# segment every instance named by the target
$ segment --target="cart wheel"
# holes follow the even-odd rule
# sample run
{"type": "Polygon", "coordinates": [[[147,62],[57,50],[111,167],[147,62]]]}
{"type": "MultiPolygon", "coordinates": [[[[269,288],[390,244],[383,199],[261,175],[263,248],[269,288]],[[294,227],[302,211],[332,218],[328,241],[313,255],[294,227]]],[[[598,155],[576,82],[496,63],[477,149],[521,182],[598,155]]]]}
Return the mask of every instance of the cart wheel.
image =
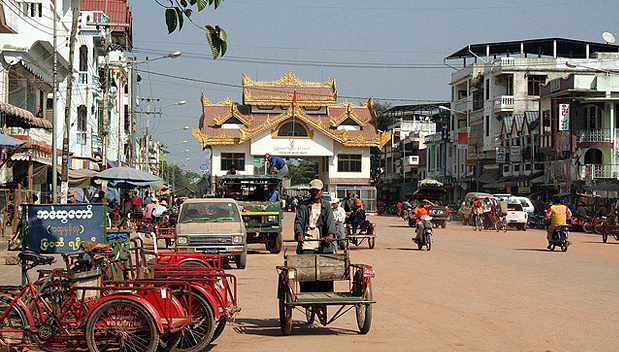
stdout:
{"type": "Polygon", "coordinates": [[[372,319],[372,308],[371,304],[360,304],[355,306],[356,310],[356,315],[358,327],[361,334],[366,334],[370,331],[372,319]]]}
{"type": "Polygon", "coordinates": [[[159,344],[159,333],[153,317],[144,307],[131,300],[125,299],[114,299],[103,303],[93,311],[87,321],[85,335],[86,341],[89,351],[96,352],[108,350],[118,350],[136,352],[155,352],[159,344]]]}
{"type": "Polygon", "coordinates": [[[602,237],[603,243],[607,243],[608,238],[608,234],[606,233],[602,233],[602,237]]]}
{"type": "Polygon", "coordinates": [[[446,220],[444,220],[441,224],[441,228],[444,228],[442,229],[446,228],[446,220]]]}
{"type": "Polygon", "coordinates": [[[191,261],[186,261],[179,264],[179,266],[186,267],[191,267],[208,268],[208,265],[200,261],[194,260],[189,260],[191,261]]]}
{"type": "Polygon", "coordinates": [[[306,320],[308,324],[313,324],[315,319],[315,313],[313,309],[306,307],[305,310],[306,320]]]}
{"type": "MultiPolygon", "coordinates": [[[[177,344],[173,344],[173,340],[165,344],[173,347],[169,350],[178,351],[201,351],[207,348],[214,335],[215,327],[215,320],[213,310],[207,300],[201,295],[194,291],[191,292],[191,307],[190,311],[194,323],[185,325],[180,331],[177,344]]],[[[187,297],[183,291],[177,289],[173,291],[173,295],[179,300],[184,307],[188,306],[187,297]]],[[[165,335],[160,339],[165,340],[165,335]]],[[[167,351],[164,348],[163,352],[167,351]]]]}
{"type": "Polygon", "coordinates": [[[222,318],[217,325],[217,326],[214,332],[213,337],[211,340],[211,342],[215,341],[221,334],[223,331],[226,325],[227,321],[225,318],[222,318]]]}
{"type": "Polygon", "coordinates": [[[286,305],[285,302],[286,301],[285,294],[282,294],[279,300],[279,306],[280,324],[282,335],[286,336],[291,334],[292,328],[292,306],[286,305]]]}
{"type": "MultiPolygon", "coordinates": [[[[25,330],[29,329],[29,323],[26,317],[26,311],[16,304],[7,313],[6,310],[13,301],[13,298],[5,294],[0,294],[0,310],[7,315],[0,322],[0,330],[13,330],[17,332],[10,332],[6,331],[0,333],[0,339],[3,344],[16,345],[26,343],[27,336],[25,330]]],[[[19,351],[23,349],[12,348],[12,349],[3,347],[1,351],[19,351]]]]}
{"type": "Polygon", "coordinates": [[[373,249],[375,246],[375,237],[369,237],[368,240],[368,244],[370,249],[373,249]]]}

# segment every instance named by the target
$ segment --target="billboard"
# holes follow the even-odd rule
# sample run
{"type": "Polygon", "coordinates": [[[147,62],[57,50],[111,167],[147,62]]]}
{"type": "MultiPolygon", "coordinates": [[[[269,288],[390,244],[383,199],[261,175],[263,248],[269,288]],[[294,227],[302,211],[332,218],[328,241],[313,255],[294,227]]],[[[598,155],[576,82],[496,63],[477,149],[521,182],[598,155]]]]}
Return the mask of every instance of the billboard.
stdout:
{"type": "Polygon", "coordinates": [[[499,163],[505,163],[506,161],[506,148],[504,147],[497,147],[496,150],[496,162],[499,163]]]}
{"type": "Polygon", "coordinates": [[[559,123],[558,130],[561,131],[569,131],[570,109],[570,105],[568,104],[559,104],[559,123]]]}
{"type": "Polygon", "coordinates": [[[80,243],[86,241],[92,241],[105,243],[106,217],[106,204],[68,204],[64,205],[52,204],[44,205],[25,205],[27,217],[27,230],[25,243],[28,249],[40,253],[53,253],[70,252],[79,249],[80,243]]]}
{"type": "Polygon", "coordinates": [[[459,132],[458,135],[458,149],[461,150],[466,150],[468,147],[468,132],[459,132]]]}

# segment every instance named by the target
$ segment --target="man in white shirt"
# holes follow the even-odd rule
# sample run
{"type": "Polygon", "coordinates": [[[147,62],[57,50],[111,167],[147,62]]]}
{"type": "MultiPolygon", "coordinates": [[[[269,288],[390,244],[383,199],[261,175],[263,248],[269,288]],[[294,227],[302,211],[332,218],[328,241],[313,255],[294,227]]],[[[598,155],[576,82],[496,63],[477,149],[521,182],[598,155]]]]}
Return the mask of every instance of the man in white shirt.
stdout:
{"type": "Polygon", "coordinates": [[[343,240],[345,237],[345,230],[344,225],[346,217],[346,213],[344,209],[340,204],[340,199],[336,198],[331,201],[333,208],[334,219],[335,221],[336,231],[334,245],[334,250],[342,249],[345,253],[347,249],[347,243],[344,241],[336,241],[339,240],[343,240]]]}

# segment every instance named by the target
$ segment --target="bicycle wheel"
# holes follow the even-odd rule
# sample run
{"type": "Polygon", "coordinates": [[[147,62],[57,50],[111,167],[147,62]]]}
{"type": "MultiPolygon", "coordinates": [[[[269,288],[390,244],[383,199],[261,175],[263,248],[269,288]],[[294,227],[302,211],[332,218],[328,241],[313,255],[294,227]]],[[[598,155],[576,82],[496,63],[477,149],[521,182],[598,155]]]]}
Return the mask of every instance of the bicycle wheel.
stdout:
{"type": "MultiPolygon", "coordinates": [[[[0,332],[0,340],[2,344],[13,345],[23,344],[27,342],[27,333],[24,331],[29,328],[29,323],[26,317],[26,313],[23,308],[15,304],[6,314],[5,318],[0,321],[0,331],[11,330],[11,331],[0,332]]],[[[4,315],[10,305],[13,301],[12,297],[6,294],[0,294],[0,315],[4,315]]],[[[22,348],[18,349],[13,348],[12,350],[20,350],[21,352],[22,348]]],[[[11,350],[9,349],[2,348],[2,350],[11,350]]]]}
{"type": "Polygon", "coordinates": [[[159,344],[159,333],[153,317],[143,306],[133,301],[126,299],[114,299],[103,303],[92,312],[86,324],[85,338],[89,351],[95,352],[106,351],[133,352],[155,352],[159,344]]]}
{"type": "Polygon", "coordinates": [[[494,227],[497,232],[499,232],[501,228],[501,220],[495,219],[494,223],[494,227]]]}
{"type": "Polygon", "coordinates": [[[501,224],[502,230],[506,233],[508,228],[507,223],[507,221],[504,217],[501,222],[501,224]]]}
{"type": "MultiPolygon", "coordinates": [[[[208,301],[201,295],[194,291],[191,292],[191,307],[190,312],[193,318],[193,323],[183,327],[180,333],[180,339],[172,351],[200,351],[205,350],[213,337],[215,329],[215,320],[213,311],[208,301]]],[[[190,305],[184,293],[179,290],[174,290],[172,294],[185,306],[190,305]]]]}
{"type": "Polygon", "coordinates": [[[594,232],[597,234],[601,234],[604,232],[605,224],[605,220],[602,220],[594,222],[593,229],[594,227],[594,232]]]}

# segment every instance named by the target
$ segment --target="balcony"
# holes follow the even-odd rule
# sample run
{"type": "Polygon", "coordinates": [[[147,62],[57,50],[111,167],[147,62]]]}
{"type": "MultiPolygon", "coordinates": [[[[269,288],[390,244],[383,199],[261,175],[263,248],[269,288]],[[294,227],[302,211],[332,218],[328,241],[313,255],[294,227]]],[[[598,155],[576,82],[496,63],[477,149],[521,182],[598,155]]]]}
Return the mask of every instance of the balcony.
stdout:
{"type": "Polygon", "coordinates": [[[594,179],[619,179],[619,164],[587,164],[581,166],[579,171],[579,175],[581,180],[594,179]]]}
{"type": "Polygon", "coordinates": [[[597,143],[601,142],[612,143],[614,140],[612,130],[613,129],[608,128],[604,129],[596,129],[576,130],[577,143],[597,143]]]}
{"type": "Polygon", "coordinates": [[[504,95],[498,97],[494,99],[494,111],[497,112],[501,112],[505,111],[510,112],[514,110],[514,96],[510,95],[504,95]]]}

